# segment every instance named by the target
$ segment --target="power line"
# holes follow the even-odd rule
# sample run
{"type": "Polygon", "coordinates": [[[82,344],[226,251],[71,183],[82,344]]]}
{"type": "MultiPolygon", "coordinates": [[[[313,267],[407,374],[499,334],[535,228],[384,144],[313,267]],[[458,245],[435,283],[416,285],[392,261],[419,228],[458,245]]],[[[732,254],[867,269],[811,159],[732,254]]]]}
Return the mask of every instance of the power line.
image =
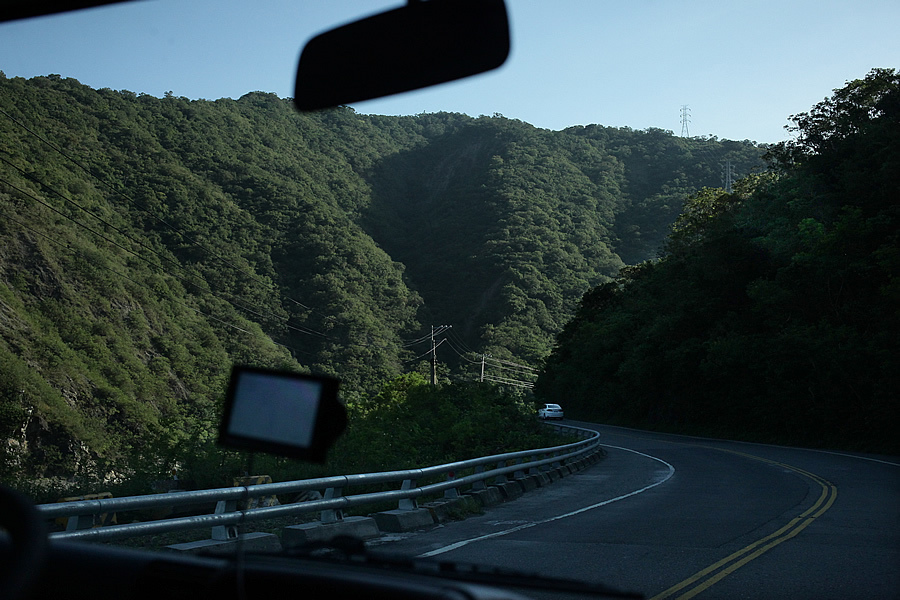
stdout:
{"type": "MultiPolygon", "coordinates": [[[[167,270],[160,264],[155,263],[134,249],[128,248],[79,220],[61,211],[52,205],[10,181],[0,177],[0,181],[23,196],[31,199],[63,218],[68,220],[108,243],[141,260],[184,284],[188,289],[193,288],[241,309],[254,316],[264,320],[267,316],[281,319],[285,317],[268,311],[268,316],[247,305],[240,299],[231,294],[226,298],[219,296],[208,285],[203,286],[180,275],[167,270]]],[[[61,199],[96,219],[128,240],[154,255],[162,262],[170,263],[180,270],[185,271],[185,267],[173,259],[164,256],[128,233],[92,211],[87,209],[40,179],[30,174],[1,156],[1,161],[14,168],[31,181],[41,186],[61,199]]],[[[310,328],[292,324],[288,318],[281,324],[289,330],[326,339],[332,339],[330,336],[310,328]]],[[[311,353],[294,349],[273,339],[272,342],[291,350],[310,356],[316,356],[311,353]]],[[[202,311],[197,311],[212,319],[244,331],[202,311]]],[[[359,346],[364,344],[350,343],[349,346],[359,346]]],[[[441,333],[450,326],[440,329],[441,333]]],[[[386,350],[387,346],[377,345],[386,350]]],[[[198,310],[186,305],[193,310],[198,310]]],[[[372,343],[364,345],[376,345],[372,343]]]]}
{"type": "Polygon", "coordinates": [[[402,345],[404,347],[415,345],[431,339],[432,335],[438,335],[448,330],[452,326],[442,325],[444,326],[439,326],[439,330],[431,333],[427,333],[420,337],[414,340],[408,341],[404,341],[402,345]]]}
{"type": "Polygon", "coordinates": [[[490,360],[506,365],[517,367],[533,372],[537,372],[537,369],[521,364],[494,358],[490,356],[490,360]]]}
{"type": "MultiPolygon", "coordinates": [[[[19,219],[7,215],[8,221],[13,222],[36,235],[42,237],[52,244],[72,252],[77,252],[90,262],[90,257],[79,250],[72,247],[68,243],[63,243],[45,233],[38,231],[19,219]]],[[[192,306],[173,297],[168,297],[167,300],[204,316],[227,327],[234,329],[252,336],[257,335],[253,332],[192,306]]],[[[104,264],[94,263],[93,264],[152,292],[160,297],[159,293],[150,286],[104,264]]],[[[267,337],[274,344],[282,347],[294,353],[303,354],[314,357],[314,354],[277,342],[267,337]]],[[[8,185],[6,181],[0,180],[8,185]]]]}
{"type": "MultiPolygon", "coordinates": [[[[57,146],[2,109],[0,109],[1,114],[65,158],[98,182],[113,194],[128,201],[132,205],[151,217],[174,233],[179,234],[194,246],[200,249],[229,267],[246,275],[253,280],[270,289],[274,288],[273,284],[264,280],[254,273],[234,264],[218,253],[200,242],[190,234],[173,225],[152,212],[143,205],[120,190],[115,189],[101,177],[57,146]]],[[[311,312],[322,313],[306,305],[291,297],[283,295],[279,290],[275,289],[279,296],[311,312]]]]}
{"type": "MultiPolygon", "coordinates": [[[[93,217],[134,244],[157,257],[161,264],[155,264],[139,252],[125,247],[110,238],[79,221],[61,212],[35,196],[8,181],[0,179],[13,189],[41,204],[61,216],[84,228],[100,238],[182,282],[187,286],[199,290],[261,319],[276,318],[288,330],[329,340],[333,338],[325,333],[299,324],[292,324],[290,317],[276,314],[263,308],[264,314],[244,303],[242,299],[228,293],[230,299],[220,297],[210,289],[207,282],[201,279],[205,287],[165,269],[161,263],[168,263],[187,273],[185,266],[176,260],[165,256],[102,217],[87,209],[41,180],[8,160],[0,158],[5,163],[20,172],[23,176],[93,217]]],[[[114,195],[123,199],[193,245],[232,269],[245,275],[254,281],[275,292],[282,300],[289,301],[312,313],[321,314],[327,318],[331,317],[289,296],[284,295],[273,283],[260,277],[255,273],[235,264],[191,235],[153,213],[147,206],[106,182],[102,177],[58,146],[1,108],[1,114],[77,167],[114,195]]],[[[433,366],[433,381],[435,380],[437,363],[436,348],[445,341],[462,358],[476,364],[461,353],[446,336],[439,342],[435,339],[449,330],[457,343],[472,354],[477,354],[452,332],[450,325],[432,326],[431,332],[413,340],[401,342],[400,348],[407,348],[430,340],[433,348],[418,357],[404,362],[410,362],[431,354],[433,366]]],[[[528,374],[502,365],[492,365],[498,368],[528,374]]],[[[533,371],[530,367],[513,363],[506,363],[520,368],[533,371]]],[[[349,346],[360,346],[356,342],[349,346]]]]}
{"type": "MultiPolygon", "coordinates": [[[[470,359],[464,355],[464,351],[459,350],[454,344],[452,340],[449,337],[444,339],[448,342],[448,346],[462,359],[470,363],[475,364],[480,364],[480,361],[470,359]]],[[[468,353],[475,354],[474,352],[470,352],[468,353]]]]}
{"type": "Polygon", "coordinates": [[[481,354],[481,368],[479,380],[482,382],[487,381],[524,388],[533,388],[535,382],[495,375],[485,371],[488,365],[488,360],[494,361],[501,364],[489,365],[503,369],[512,370],[513,372],[528,376],[535,376],[535,369],[507,361],[503,361],[494,358],[486,354],[481,354]],[[529,371],[523,371],[517,368],[510,368],[510,366],[504,366],[504,364],[527,369],[529,371]]]}
{"type": "Polygon", "coordinates": [[[405,364],[419,360],[433,353],[433,349],[429,349],[429,350],[422,354],[414,358],[402,361],[402,364],[405,364]]]}
{"type": "MultiPolygon", "coordinates": [[[[509,372],[520,377],[534,377],[539,373],[537,369],[518,363],[506,360],[498,359],[486,354],[479,354],[471,350],[459,349],[457,345],[466,346],[454,332],[451,326],[433,326],[434,335],[436,336],[440,333],[447,332],[446,336],[431,350],[420,355],[416,360],[432,354],[432,364],[433,382],[436,369],[436,354],[434,350],[442,343],[447,342],[448,347],[463,360],[471,364],[481,366],[479,381],[490,381],[507,385],[512,385],[529,388],[534,386],[533,382],[519,379],[486,373],[486,367],[509,372]],[[466,352],[481,357],[481,360],[473,360],[466,356],[466,352]]],[[[431,338],[429,334],[423,338],[431,338]]]]}
{"type": "MultiPolygon", "coordinates": [[[[166,227],[170,231],[179,235],[193,246],[198,248],[232,269],[243,274],[277,294],[280,299],[290,302],[310,312],[328,318],[332,317],[293,298],[284,294],[271,282],[263,279],[254,273],[235,264],[214,250],[198,241],[197,238],[172,224],[150,211],[145,205],[110,185],[100,176],[52,142],[1,108],[0,113],[21,128],[56,152],[81,170],[114,195],[124,199],[132,205],[166,227]]],[[[301,324],[292,323],[290,318],[267,311],[268,315],[264,315],[244,304],[233,295],[229,294],[232,299],[224,301],[241,308],[251,314],[264,320],[269,317],[285,321],[280,324],[289,330],[327,340],[335,339],[325,333],[301,324]]],[[[153,250],[104,220],[105,225],[112,227],[133,241],[181,269],[185,269],[183,265],[171,259],[166,259],[153,250]]],[[[78,205],[46,184],[36,180],[68,202],[78,205]]],[[[211,290],[207,290],[193,282],[188,285],[215,295],[211,290]]],[[[3,161],[28,176],[24,170],[8,161],[3,161]]],[[[138,253],[121,248],[145,260],[138,253]]],[[[173,276],[184,282],[183,278],[173,274],[173,276]]],[[[103,220],[88,211],[86,211],[97,219],[103,220]]],[[[349,346],[357,346],[360,344],[348,343],[349,346]]]]}
{"type": "MultiPolygon", "coordinates": [[[[486,381],[520,388],[531,389],[535,382],[486,372],[486,366],[503,371],[508,371],[521,377],[535,377],[538,370],[522,364],[494,358],[485,354],[481,354],[481,361],[473,360],[465,356],[466,351],[459,348],[453,341],[459,337],[452,334],[452,326],[444,325],[441,326],[432,326],[435,336],[433,340],[431,335],[423,336],[427,339],[432,339],[432,348],[415,358],[404,362],[404,364],[418,360],[431,355],[432,367],[432,384],[436,384],[436,368],[437,362],[436,349],[446,342],[449,348],[463,360],[471,364],[480,365],[481,371],[478,380],[482,382],[486,381]],[[438,342],[436,338],[439,333],[450,332],[438,342]]],[[[478,354],[473,351],[469,354],[478,354]]]]}
{"type": "MultiPolygon", "coordinates": [[[[160,265],[155,264],[143,255],[122,245],[78,220],[66,214],[27,191],[5,179],[0,177],[0,181],[21,194],[35,201],[62,217],[74,223],[107,242],[169,275],[175,278],[187,286],[208,294],[264,320],[267,316],[244,304],[242,300],[230,294],[228,299],[218,296],[208,285],[202,286],[182,276],[166,270],[160,265]]],[[[41,180],[33,176],[0,156],[1,161],[20,171],[25,177],[50,191],[55,195],[106,225],[133,243],[145,249],[164,262],[170,263],[185,272],[184,266],[174,260],[162,255],[95,213],[87,209],[41,180]]],[[[327,338],[326,335],[306,327],[293,325],[286,319],[283,325],[288,329],[309,335],[314,335],[327,338]]],[[[268,316],[278,319],[284,318],[269,311],[268,316]]]]}
{"type": "Polygon", "coordinates": [[[526,382],[518,380],[502,378],[494,376],[485,375],[482,381],[488,381],[504,385],[508,385],[521,388],[532,389],[534,386],[534,384],[530,382],[526,382]]]}
{"type": "Polygon", "coordinates": [[[510,367],[505,367],[491,364],[485,361],[485,365],[496,369],[516,375],[520,377],[535,377],[537,373],[513,369],[508,368],[510,367]]]}
{"type": "MultiPolygon", "coordinates": [[[[185,267],[173,259],[164,256],[112,223],[76,202],[43,181],[2,157],[1,161],[14,168],[29,180],[43,187],[61,199],[96,219],[131,242],[142,248],[158,258],[161,264],[155,263],[139,252],[126,247],[99,231],[60,210],[27,190],[1,177],[0,181],[23,196],[31,199],[61,217],[79,226],[106,242],[143,261],[186,285],[264,319],[264,315],[245,305],[233,297],[229,299],[220,297],[207,286],[202,286],[179,275],[166,270],[161,263],[169,263],[183,271],[185,267]]],[[[413,340],[405,342],[402,346],[409,347],[429,340],[433,343],[431,349],[415,358],[403,361],[403,365],[432,354],[433,371],[433,381],[436,381],[436,368],[437,362],[436,349],[445,342],[461,358],[475,365],[479,362],[467,358],[454,344],[449,336],[453,336],[459,345],[466,346],[452,331],[452,325],[432,326],[431,332],[413,340]],[[448,332],[448,336],[437,342],[437,337],[448,332]]],[[[525,374],[535,369],[520,364],[491,358],[495,367],[525,374]]],[[[173,298],[173,301],[224,325],[252,335],[251,332],[173,298]]],[[[326,339],[331,339],[326,335],[311,329],[306,330],[293,326],[288,322],[282,324],[287,328],[310,335],[317,335],[326,339]]],[[[512,379],[490,376],[485,376],[483,380],[507,383],[517,382],[524,385],[528,383],[512,379]]],[[[128,276],[105,265],[98,265],[126,279],[144,287],[150,288],[128,276]]],[[[314,355],[271,340],[276,344],[298,353],[314,356],[314,355]]],[[[11,219],[27,229],[44,236],[16,219],[11,219]]],[[[66,243],[66,249],[73,250],[66,243]]],[[[270,316],[278,316],[270,312],[270,316]]]]}
{"type": "MultiPolygon", "coordinates": [[[[1,177],[0,181],[10,188],[37,202],[51,211],[83,228],[108,243],[146,262],[152,266],[157,267],[145,257],[122,245],[76,219],[66,214],[34,195],[1,177]]],[[[205,290],[196,284],[188,281],[177,275],[163,270],[164,273],[182,282],[206,292],[213,297],[223,301],[237,308],[242,308],[255,315],[262,316],[251,309],[218,296],[210,290],[205,290]]],[[[251,333],[243,329],[174,299],[173,301],[204,315],[216,321],[244,332],[251,333]]],[[[104,265],[97,265],[145,287],[150,288],[144,284],[141,284],[133,279],[104,265]]],[[[293,351],[297,349],[271,340],[275,343],[293,351]]],[[[9,219],[21,224],[18,220],[11,218],[9,219]]],[[[301,353],[314,356],[306,351],[301,353]]],[[[31,228],[26,226],[29,230],[39,233],[31,228]]],[[[68,245],[64,247],[71,249],[68,245]]]]}
{"type": "Polygon", "coordinates": [[[451,330],[449,333],[449,336],[454,338],[455,341],[466,351],[472,354],[477,354],[477,352],[470,348],[455,332],[455,330],[451,330]]]}

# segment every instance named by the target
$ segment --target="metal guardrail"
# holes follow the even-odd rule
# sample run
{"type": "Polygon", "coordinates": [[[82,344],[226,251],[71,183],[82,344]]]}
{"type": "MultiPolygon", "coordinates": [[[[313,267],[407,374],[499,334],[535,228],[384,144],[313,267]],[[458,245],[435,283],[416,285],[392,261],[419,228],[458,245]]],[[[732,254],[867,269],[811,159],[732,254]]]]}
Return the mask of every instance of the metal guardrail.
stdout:
{"type": "Polygon", "coordinates": [[[501,454],[417,469],[329,477],[236,487],[114,498],[107,498],[38,505],[37,509],[47,519],[68,518],[67,531],[50,533],[52,539],[71,539],[106,541],[138,536],[208,528],[212,528],[212,539],[226,540],[235,538],[237,524],[318,512],[320,521],[327,523],[341,520],[343,510],[368,504],[397,501],[399,510],[411,510],[417,508],[417,498],[443,493],[447,498],[457,497],[461,488],[484,489],[490,479],[502,484],[510,474],[516,477],[524,476],[527,469],[530,473],[589,454],[597,449],[599,434],[595,431],[564,425],[554,425],[556,429],[579,435],[587,439],[561,446],[501,454]],[[93,527],[95,515],[154,509],[175,508],[216,502],[214,513],[141,522],[93,527]],[[266,496],[313,491],[325,490],[321,499],[239,510],[239,503],[266,496]],[[400,489],[345,495],[347,488],[399,482],[400,489]],[[458,477],[454,474],[473,469],[473,474],[458,477]],[[432,483],[417,486],[418,481],[436,481],[432,483]]]}

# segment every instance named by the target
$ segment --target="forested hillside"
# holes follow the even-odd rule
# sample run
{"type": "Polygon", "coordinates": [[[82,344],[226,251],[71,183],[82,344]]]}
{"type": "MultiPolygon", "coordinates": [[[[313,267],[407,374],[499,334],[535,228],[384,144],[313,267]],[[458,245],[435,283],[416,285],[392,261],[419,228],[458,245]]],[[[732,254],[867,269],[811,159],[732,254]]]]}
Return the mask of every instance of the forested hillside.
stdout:
{"type": "Polygon", "coordinates": [[[900,190],[900,75],[891,69],[875,69],[863,80],[853,81],[808,112],[794,116],[796,139],[771,148],[768,158],[774,169],[766,175],[747,178],[730,194],[710,188],[693,195],[678,218],[661,259],[626,268],[614,281],[597,286],[585,295],[575,318],[567,324],[535,388],[538,396],[566,402],[567,415],[626,424],[783,443],[870,450],[900,455],[900,405],[900,190]]]}
{"type": "Polygon", "coordinates": [[[739,176],[761,168],[763,148],[753,143],[677,137],[662,130],[639,131],[593,126],[550,132],[500,115],[477,117],[444,113],[399,117],[361,115],[348,108],[301,115],[284,99],[256,91],[240,98],[209,101],[90,88],[60,76],[8,79],[0,74],[0,438],[5,439],[2,472],[59,475],[88,470],[102,474],[166,453],[177,454],[211,438],[227,371],[234,362],[338,374],[344,381],[343,396],[350,403],[362,401],[398,375],[417,369],[430,344],[418,343],[434,323],[452,324],[456,345],[443,347],[441,359],[452,364],[454,377],[472,379],[466,349],[538,366],[586,290],[615,276],[621,266],[654,257],[688,193],[721,184],[722,164],[730,160],[739,176]]]}

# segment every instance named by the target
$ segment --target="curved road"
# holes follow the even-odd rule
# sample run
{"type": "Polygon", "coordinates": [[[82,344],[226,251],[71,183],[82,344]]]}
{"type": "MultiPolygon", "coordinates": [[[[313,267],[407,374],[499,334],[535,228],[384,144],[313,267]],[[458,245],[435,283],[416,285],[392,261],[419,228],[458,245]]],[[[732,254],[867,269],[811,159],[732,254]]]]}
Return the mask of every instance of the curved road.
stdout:
{"type": "MultiPolygon", "coordinates": [[[[386,537],[376,542],[381,550],[504,567],[607,584],[653,598],[790,598],[795,599],[900,598],[900,458],[837,453],[670,435],[570,421],[566,423],[599,431],[608,453],[606,460],[510,503],[490,508],[482,515],[411,534],[386,537]]],[[[560,596],[529,592],[535,598],[560,596]]]]}

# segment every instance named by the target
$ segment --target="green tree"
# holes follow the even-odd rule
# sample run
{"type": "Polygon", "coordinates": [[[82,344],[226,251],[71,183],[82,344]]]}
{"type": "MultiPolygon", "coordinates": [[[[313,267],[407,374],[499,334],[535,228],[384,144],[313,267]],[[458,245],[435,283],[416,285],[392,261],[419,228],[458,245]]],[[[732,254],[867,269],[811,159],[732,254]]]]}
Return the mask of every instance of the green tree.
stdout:
{"type": "Polygon", "coordinates": [[[898,413],[893,390],[897,389],[900,328],[897,277],[900,272],[897,205],[900,125],[900,79],[893,70],[875,69],[864,79],[853,81],[808,112],[794,117],[798,139],[773,148],[768,157],[777,171],[743,180],[732,195],[707,188],[686,201],[660,260],[621,270],[617,279],[586,294],[573,320],[564,328],[536,386],[536,395],[548,401],[566,401],[570,414],[665,429],[801,444],[897,452],[898,413]]]}

